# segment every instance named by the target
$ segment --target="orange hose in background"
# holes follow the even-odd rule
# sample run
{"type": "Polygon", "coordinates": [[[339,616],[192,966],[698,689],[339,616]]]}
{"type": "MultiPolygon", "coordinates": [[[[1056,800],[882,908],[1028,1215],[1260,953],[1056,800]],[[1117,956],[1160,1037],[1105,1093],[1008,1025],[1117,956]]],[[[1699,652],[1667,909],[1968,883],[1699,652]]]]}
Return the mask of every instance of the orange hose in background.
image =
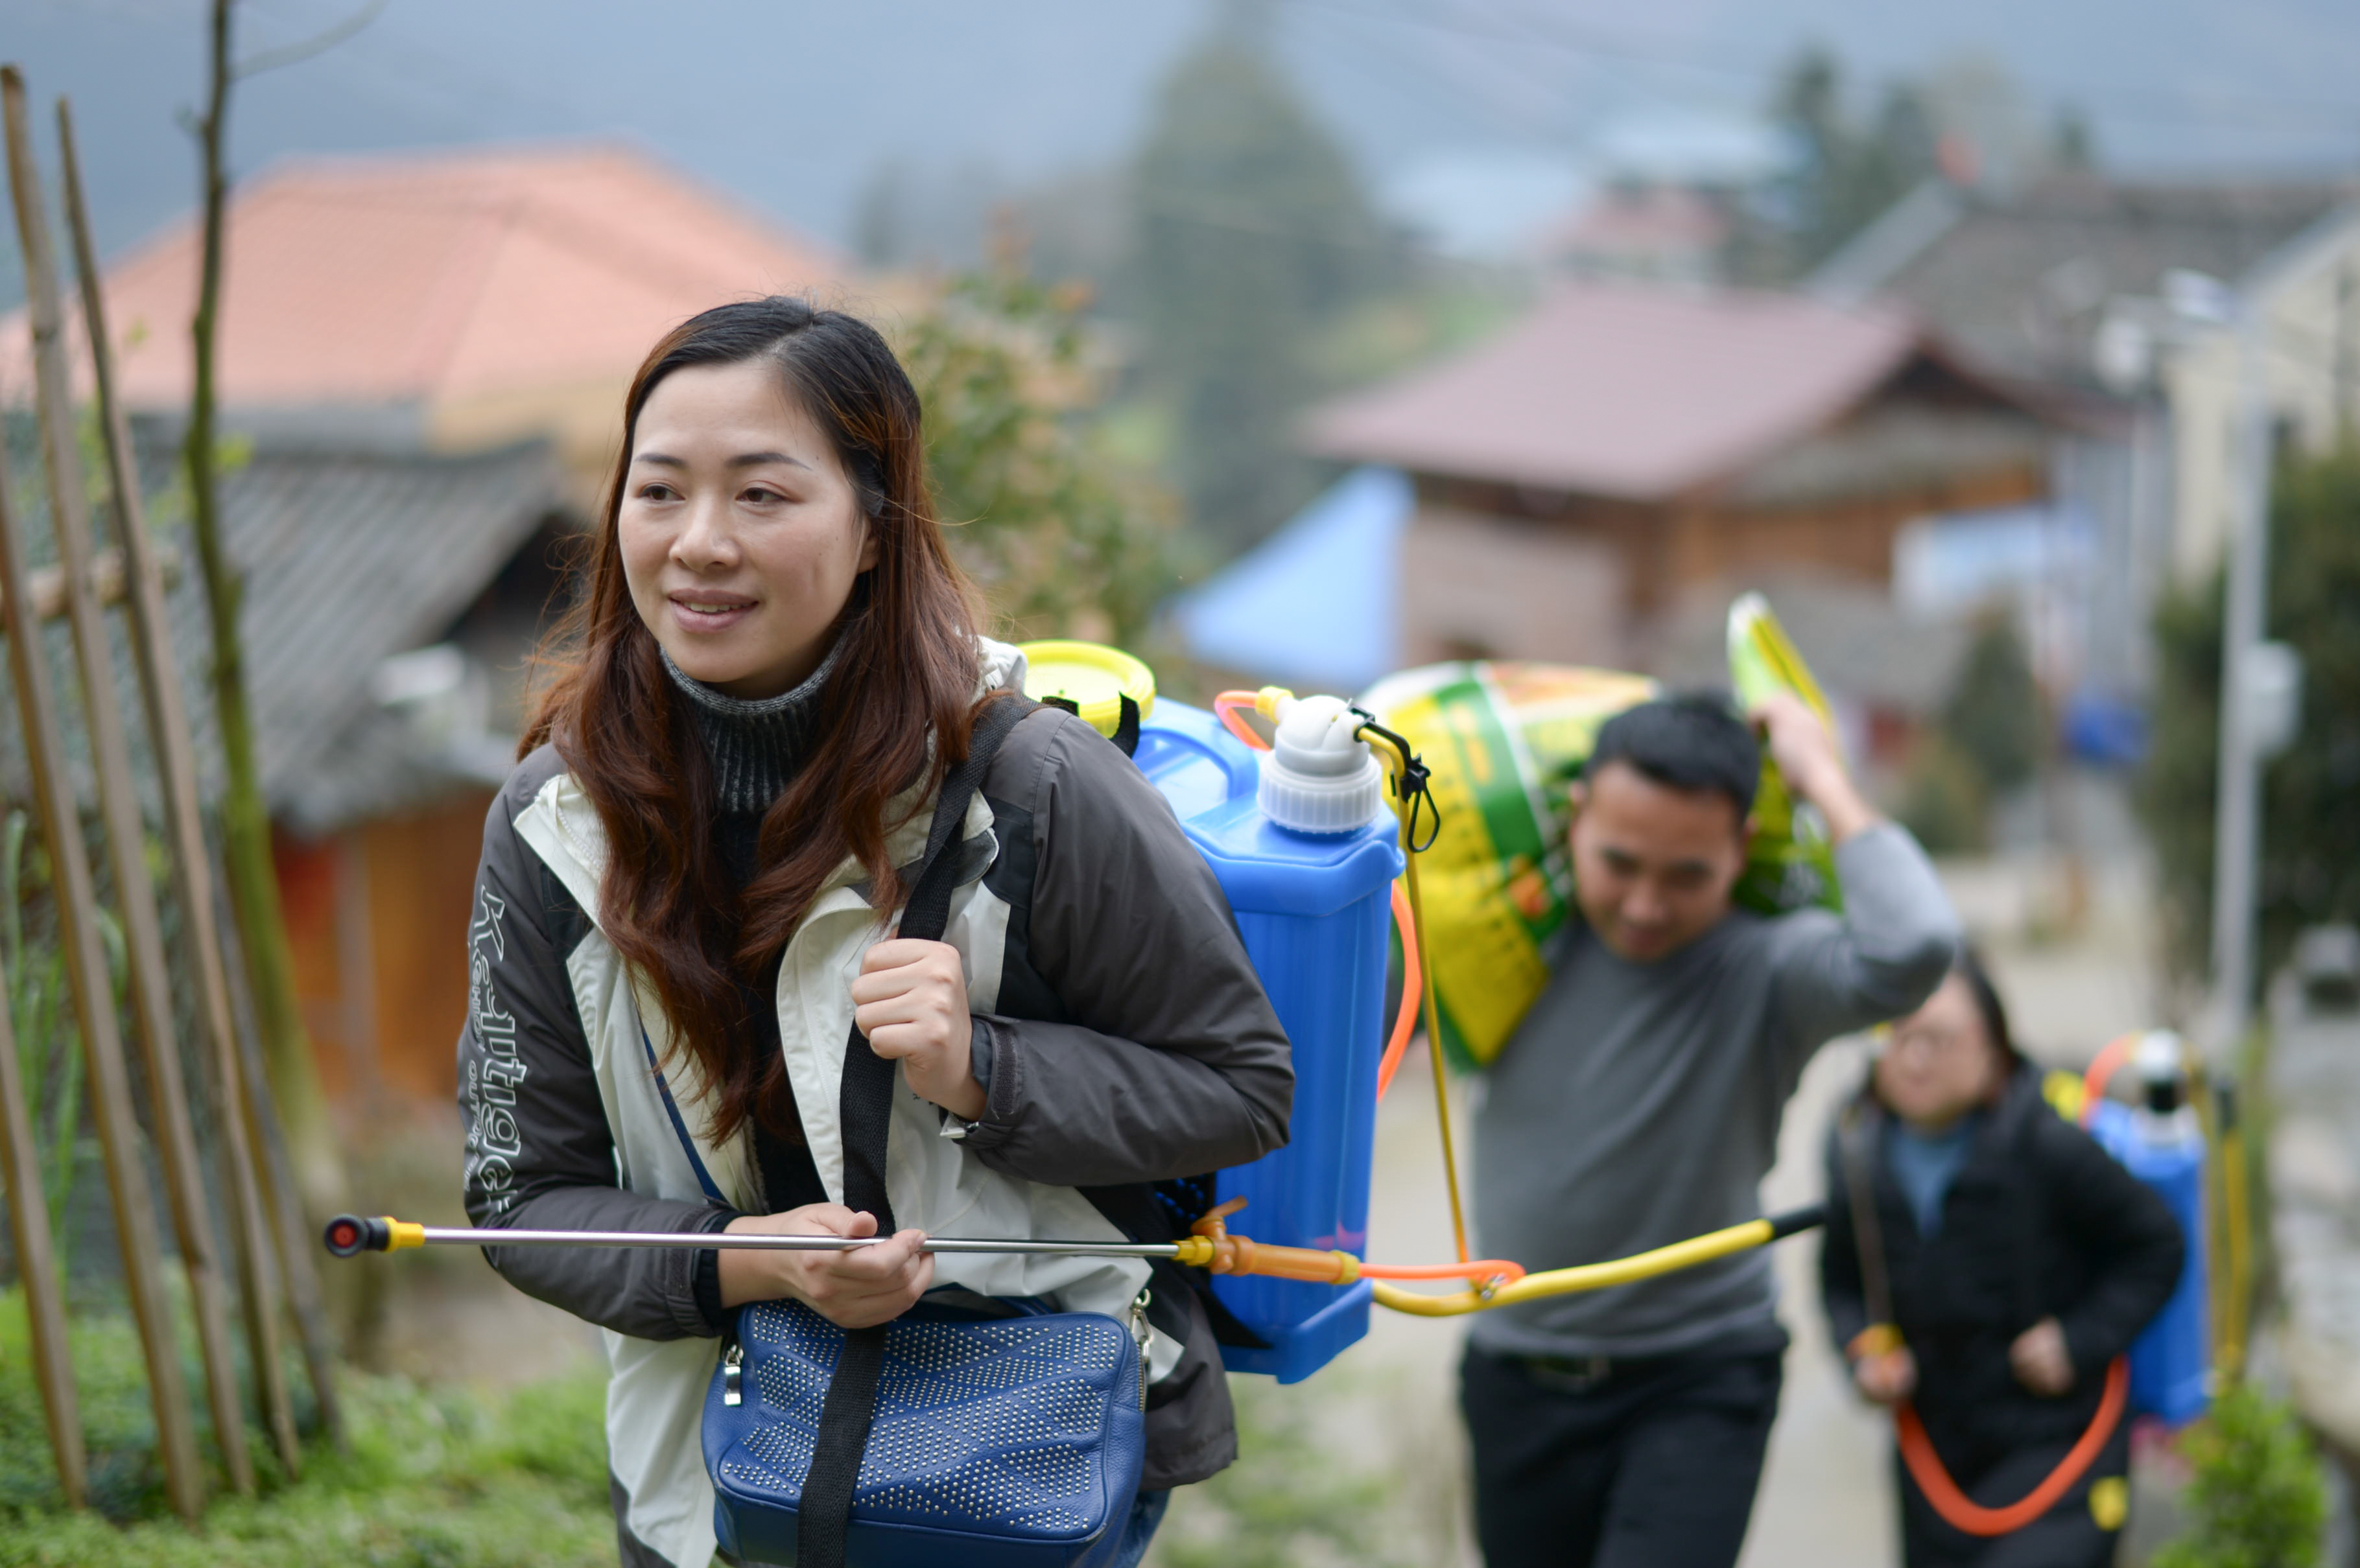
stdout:
{"type": "Polygon", "coordinates": [[[2086,1128],[2093,1123],[2096,1107],[2104,1098],[2112,1076],[2128,1058],[2140,1038],[2136,1031],[2116,1037],[2101,1050],[2083,1074],[2080,1124],[2086,1128]]]}
{"type": "Polygon", "coordinates": [[[1418,1018],[1423,986],[1422,964],[1413,919],[1403,883],[1397,880],[1392,887],[1393,919],[1404,948],[1404,987],[1394,1023],[1379,1068],[1377,1094],[1382,1102],[1410,1042],[1418,1018]]]}
{"type": "Polygon", "coordinates": [[[1985,1508],[1973,1502],[1960,1490],[1944,1467],[1913,1408],[1904,1403],[1894,1412],[1902,1455],[1911,1476],[1934,1510],[1950,1526],[1972,1536],[1992,1537],[2020,1530],[2044,1516],[2073,1486],[2099,1455],[2119,1422],[2127,1402],[2128,1373],[2126,1358],[2118,1356],[2108,1367],[2101,1405],[2082,1436],[2048,1477],[2018,1502],[2001,1508],[1985,1508]]]}
{"type": "Polygon", "coordinates": [[[1265,751],[1271,749],[1269,744],[1238,715],[1240,708],[1251,710],[1256,707],[1260,695],[1258,691],[1231,690],[1220,692],[1213,700],[1213,711],[1224,728],[1252,749],[1265,751]]]}

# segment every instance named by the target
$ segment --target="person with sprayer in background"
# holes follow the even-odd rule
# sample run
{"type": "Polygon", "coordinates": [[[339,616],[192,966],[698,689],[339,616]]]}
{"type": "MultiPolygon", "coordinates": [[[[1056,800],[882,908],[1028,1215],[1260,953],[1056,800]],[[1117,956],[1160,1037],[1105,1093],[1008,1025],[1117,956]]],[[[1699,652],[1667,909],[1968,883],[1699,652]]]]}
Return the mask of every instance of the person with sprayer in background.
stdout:
{"type": "Polygon", "coordinates": [[[2122,1387],[2128,1374],[2112,1367],[2174,1292],[2186,1252],[2180,1225],[2161,1197],[2046,1100],[2039,1069],[2017,1053],[2002,1001],[1974,953],[1963,948],[1949,976],[1926,1005],[1894,1025],[1857,1098],[1842,1114],[1828,1142],[1829,1215],[1820,1264],[1821,1290],[1835,1344],[1844,1348],[1858,1389],[1872,1401],[1901,1408],[1901,1530],[1907,1568],[2098,1568],[2111,1562],[2127,1508],[2128,1431],[2122,1387]]]}
{"type": "MultiPolygon", "coordinates": [[[[1548,986],[1490,1071],[1476,1123],[1475,1200],[1481,1250],[1542,1269],[1623,1256],[1756,1217],[1784,1107],[1811,1054],[1824,1040],[1911,1011],[1941,982],[1960,934],[1933,868],[1906,831],[1879,818],[1852,783],[1829,730],[1800,699],[1774,697],[1753,713],[1764,742],[1717,696],[1683,696],[1644,702],[1606,723],[1575,792],[1571,845],[1580,920],[1566,928],[1548,986]],[[1733,908],[1765,744],[1792,794],[1819,811],[1831,837],[1845,914],[1813,909],[1769,919],[1733,908]]],[[[1478,1534],[1489,1568],[1729,1568],[1741,1550],[1780,1389],[1784,1345],[1769,1258],[1758,1250],[1617,1290],[1513,1304],[1476,1320],[1462,1370],[1462,1404],[1472,1441],[1478,1534]]]]}

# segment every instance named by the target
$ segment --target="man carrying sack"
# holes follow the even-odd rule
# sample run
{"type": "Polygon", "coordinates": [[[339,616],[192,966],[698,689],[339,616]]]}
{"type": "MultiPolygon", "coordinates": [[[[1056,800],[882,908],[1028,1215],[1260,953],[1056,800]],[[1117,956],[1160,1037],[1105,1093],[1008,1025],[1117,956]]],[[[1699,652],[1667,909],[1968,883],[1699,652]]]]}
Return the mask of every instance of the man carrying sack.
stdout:
{"type": "MultiPolygon", "coordinates": [[[[1491,1067],[1476,1126],[1475,1200],[1481,1251],[1542,1270],[1629,1255],[1759,1216],[1758,1184],[1774,1162],[1781,1113],[1812,1052],[1828,1039],[1913,1010],[1943,979],[1960,932],[1927,857],[1906,831],[1877,817],[1854,788],[1827,727],[1803,701],[1781,693],[1753,712],[1787,789],[1826,820],[1845,912],[1812,908],[1770,918],[1732,907],[1763,758],[1754,733],[1718,697],[1681,697],[1642,702],[1604,724],[1574,797],[1571,844],[1579,915],[1558,937],[1547,986],[1491,1067]]],[[[1489,1568],[1728,1568],[1740,1552],[1779,1394],[1783,1347],[1769,1255],[1758,1249],[1621,1289],[1517,1303],[1479,1316],[1462,1369],[1462,1405],[1473,1442],[1478,1534],[1489,1568]]]]}

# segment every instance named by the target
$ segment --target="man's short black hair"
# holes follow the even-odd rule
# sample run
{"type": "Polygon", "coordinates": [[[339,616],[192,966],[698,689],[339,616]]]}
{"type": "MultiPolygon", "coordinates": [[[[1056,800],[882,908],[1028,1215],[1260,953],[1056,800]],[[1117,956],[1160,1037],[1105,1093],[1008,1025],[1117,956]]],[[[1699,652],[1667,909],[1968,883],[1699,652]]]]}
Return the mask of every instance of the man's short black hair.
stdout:
{"type": "Polygon", "coordinates": [[[1686,791],[1714,791],[1729,797],[1742,823],[1752,811],[1761,768],[1759,746],[1750,728],[1723,696],[1713,692],[1690,692],[1653,700],[1617,714],[1601,727],[1584,771],[1592,779],[1606,764],[1622,761],[1660,785],[1686,791]]]}

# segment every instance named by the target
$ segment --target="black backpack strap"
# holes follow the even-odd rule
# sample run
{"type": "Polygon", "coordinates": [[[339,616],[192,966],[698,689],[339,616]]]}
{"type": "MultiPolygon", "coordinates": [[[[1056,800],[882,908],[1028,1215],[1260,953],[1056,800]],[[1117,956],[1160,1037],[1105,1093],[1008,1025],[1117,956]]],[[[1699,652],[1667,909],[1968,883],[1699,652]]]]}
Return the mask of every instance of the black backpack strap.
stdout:
{"type": "MultiPolygon", "coordinates": [[[[1138,702],[1127,693],[1119,694],[1119,713],[1117,728],[1107,737],[1128,757],[1135,757],[1141,735],[1142,714],[1138,702]]],[[[1077,702],[1069,698],[1053,695],[1041,700],[1039,705],[1058,708],[1079,718],[1080,710],[1077,702]]]]}
{"type": "MultiPolygon", "coordinates": [[[[799,1504],[797,1561],[802,1568],[843,1568],[851,1504],[873,1419],[887,1330],[879,1326],[847,1332],[823,1408],[799,1504]]],[[[950,898],[956,887],[960,830],[987,768],[1000,744],[1034,704],[1020,698],[1001,696],[981,710],[974,720],[967,756],[945,776],[920,866],[897,931],[901,937],[939,942],[946,927],[950,898]]],[[[847,1042],[840,1084],[839,1107],[846,1206],[875,1215],[880,1236],[897,1229],[885,1182],[894,1076],[893,1063],[876,1055],[856,1023],[847,1042]]]]}

